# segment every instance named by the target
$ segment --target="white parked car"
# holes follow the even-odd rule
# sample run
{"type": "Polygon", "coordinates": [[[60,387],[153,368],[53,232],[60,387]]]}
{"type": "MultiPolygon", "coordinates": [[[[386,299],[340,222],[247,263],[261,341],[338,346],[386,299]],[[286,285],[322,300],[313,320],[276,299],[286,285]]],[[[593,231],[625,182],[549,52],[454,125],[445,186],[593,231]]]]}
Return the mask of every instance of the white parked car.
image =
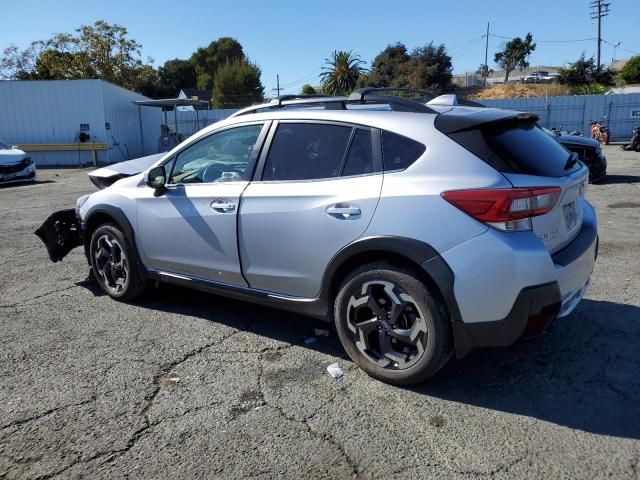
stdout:
{"type": "Polygon", "coordinates": [[[15,147],[12,147],[0,140],[0,184],[28,181],[34,181],[36,177],[36,165],[32,158],[25,152],[15,147]]]}
{"type": "Polygon", "coordinates": [[[553,82],[556,78],[558,74],[551,74],[547,71],[535,71],[528,75],[522,78],[523,83],[549,83],[553,82]]]}

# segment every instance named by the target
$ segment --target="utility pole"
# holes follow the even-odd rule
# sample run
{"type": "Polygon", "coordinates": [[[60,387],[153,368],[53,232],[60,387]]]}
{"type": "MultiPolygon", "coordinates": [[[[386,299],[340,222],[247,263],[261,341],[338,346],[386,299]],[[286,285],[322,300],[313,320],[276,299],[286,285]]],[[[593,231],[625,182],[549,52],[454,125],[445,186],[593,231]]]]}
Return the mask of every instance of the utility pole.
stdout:
{"type": "Polygon", "coordinates": [[[277,87],[271,90],[278,92],[277,93],[277,97],[281,96],[280,95],[280,90],[281,90],[279,82],[279,74],[277,74],[277,87]]]}
{"type": "Polygon", "coordinates": [[[597,68],[600,69],[601,65],[601,45],[602,41],[601,34],[601,19],[609,14],[609,10],[610,2],[603,0],[591,0],[591,18],[597,21],[597,68]]]}
{"type": "Polygon", "coordinates": [[[488,72],[488,49],[489,31],[489,27],[490,25],[488,21],[487,26],[486,38],[485,47],[485,51],[484,70],[483,74],[484,78],[484,86],[488,85],[487,84],[488,72]]]}

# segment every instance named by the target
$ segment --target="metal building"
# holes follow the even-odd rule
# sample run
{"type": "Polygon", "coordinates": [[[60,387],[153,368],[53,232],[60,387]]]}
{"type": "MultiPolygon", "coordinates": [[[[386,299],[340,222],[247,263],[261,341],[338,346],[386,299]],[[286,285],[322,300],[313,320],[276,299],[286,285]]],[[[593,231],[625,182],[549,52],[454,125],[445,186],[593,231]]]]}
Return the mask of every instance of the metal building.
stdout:
{"type": "Polygon", "coordinates": [[[85,165],[93,163],[108,164],[155,153],[157,149],[157,140],[160,133],[161,113],[155,109],[143,109],[141,116],[133,100],[147,100],[144,96],[102,80],[44,80],[40,81],[0,81],[0,138],[9,144],[18,145],[29,151],[38,165],[85,165]]]}

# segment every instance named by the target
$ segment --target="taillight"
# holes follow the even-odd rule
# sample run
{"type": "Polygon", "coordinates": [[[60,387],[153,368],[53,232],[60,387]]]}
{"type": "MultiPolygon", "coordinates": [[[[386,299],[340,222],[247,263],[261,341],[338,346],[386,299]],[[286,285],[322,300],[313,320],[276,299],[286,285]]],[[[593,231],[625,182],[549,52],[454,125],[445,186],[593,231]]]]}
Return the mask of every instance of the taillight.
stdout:
{"type": "Polygon", "coordinates": [[[535,216],[542,215],[553,209],[557,202],[561,192],[560,187],[533,187],[527,188],[460,190],[444,192],[442,196],[445,200],[475,219],[500,229],[512,231],[524,231],[532,229],[531,218],[535,216]]]}

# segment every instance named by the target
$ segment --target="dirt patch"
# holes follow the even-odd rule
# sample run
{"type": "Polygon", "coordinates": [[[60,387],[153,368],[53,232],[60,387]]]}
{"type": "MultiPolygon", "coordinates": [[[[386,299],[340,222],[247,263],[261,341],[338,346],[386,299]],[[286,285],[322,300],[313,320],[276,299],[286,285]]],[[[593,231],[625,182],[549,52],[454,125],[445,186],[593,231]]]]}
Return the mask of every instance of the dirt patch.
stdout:
{"type": "Polygon", "coordinates": [[[473,100],[509,98],[519,98],[549,96],[561,96],[570,94],[569,88],[563,85],[555,84],[501,84],[499,85],[492,85],[485,87],[471,87],[459,90],[460,95],[473,100]]]}

